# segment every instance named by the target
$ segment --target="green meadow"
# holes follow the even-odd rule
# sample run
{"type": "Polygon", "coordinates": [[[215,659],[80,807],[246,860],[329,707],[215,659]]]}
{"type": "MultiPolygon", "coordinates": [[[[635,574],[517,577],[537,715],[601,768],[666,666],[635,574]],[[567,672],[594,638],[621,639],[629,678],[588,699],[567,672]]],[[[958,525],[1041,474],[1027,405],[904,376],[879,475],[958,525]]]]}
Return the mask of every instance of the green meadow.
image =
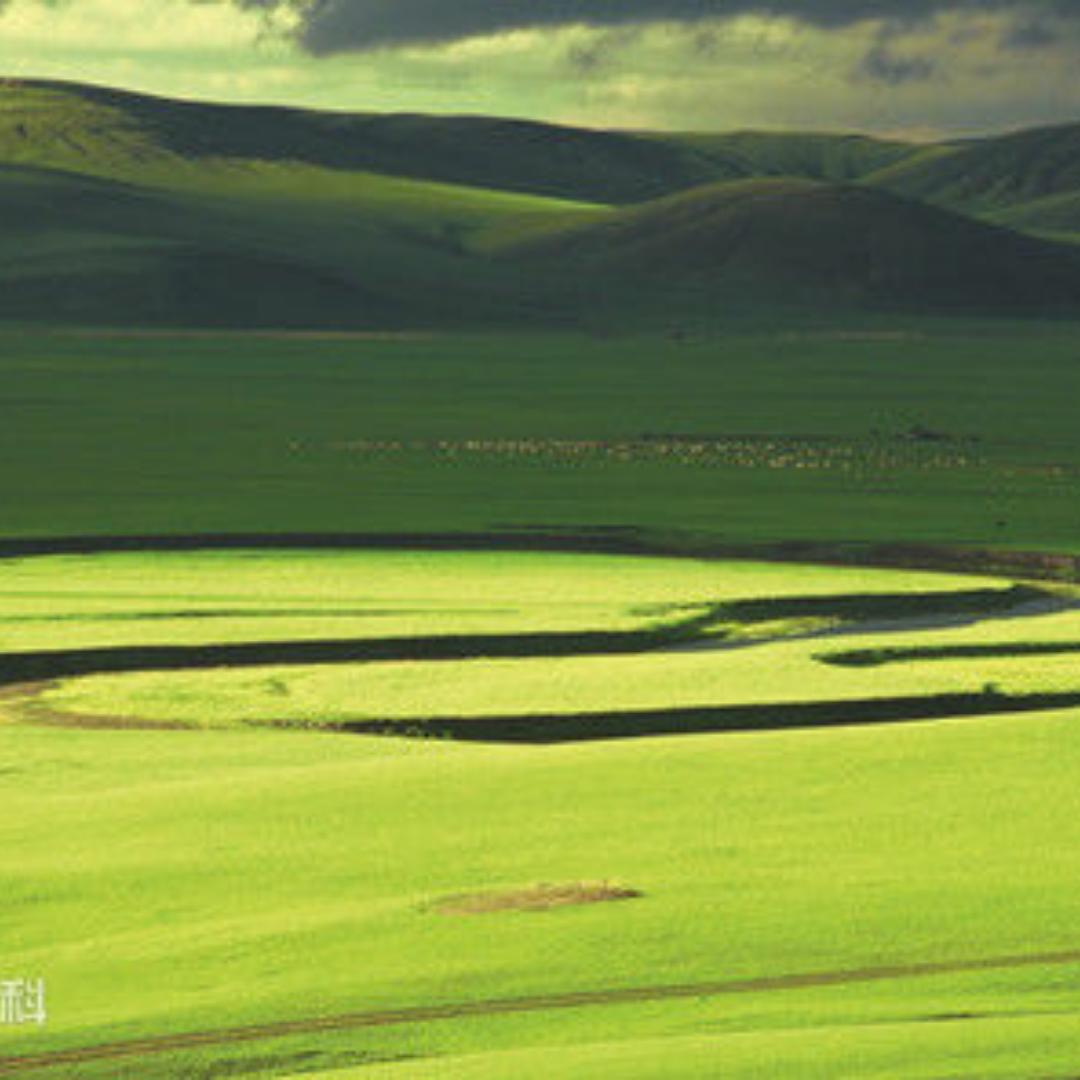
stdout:
{"type": "Polygon", "coordinates": [[[77,1080],[645,1078],[1045,1078],[1071,1075],[1080,1056],[1080,731],[1080,267],[1073,126],[929,146],[831,135],[610,133],[480,117],[381,116],[198,105],[59,83],[4,81],[0,90],[0,683],[0,980],[45,979],[46,1023],[0,1023],[0,1074],[77,1080]]]}
{"type": "Polygon", "coordinates": [[[871,318],[769,325],[751,311],[738,331],[679,325],[663,332],[356,335],[4,331],[0,596],[0,764],[4,970],[47,978],[51,1017],[43,1028],[0,1027],[0,1069],[48,1077],[395,1076],[1015,1076],[1059,1074],[1080,1048],[1075,888],[1080,618],[1066,563],[1051,581],[1009,577],[974,554],[943,572],[760,561],[792,540],[856,562],[867,545],[916,544],[1041,554],[1078,552],[1077,334],[1073,324],[871,318]],[[197,534],[233,538],[224,550],[151,550],[197,534]],[[734,546],[759,559],[689,558],[734,546]],[[108,550],[123,536],[159,537],[132,551],[108,550]]]}
{"type": "Polygon", "coordinates": [[[86,668],[130,654],[132,672],[74,679],[35,698],[34,707],[88,717],[125,717],[193,727],[234,725],[337,726],[374,721],[437,722],[439,718],[570,715],[700,707],[835,702],[985,693],[989,713],[996,698],[1038,693],[1080,694],[1076,652],[1080,645],[1080,600],[1069,591],[1013,590],[991,580],[931,574],[588,556],[472,553],[272,554],[241,553],[41,558],[14,564],[4,583],[5,613],[0,625],[9,665],[40,651],[87,649],[86,668]],[[261,644],[248,658],[188,655],[182,677],[139,657],[139,646],[261,644]],[[329,649],[343,640],[359,647],[306,664],[303,646],[329,649]],[[881,663],[843,663],[845,656],[874,655],[874,647],[901,651],[899,658],[881,663]],[[399,645],[397,660],[362,651],[389,642],[399,645]],[[426,656],[440,641],[458,643],[459,654],[426,656]]]}
{"type": "Polygon", "coordinates": [[[158,335],[4,331],[0,353],[5,420],[0,436],[5,498],[0,504],[0,530],[8,537],[182,533],[407,533],[628,527],[659,535],[704,533],[720,541],[916,541],[1065,551],[1076,547],[1080,442],[1072,406],[1080,392],[1076,324],[874,318],[776,324],[752,313],[740,331],[641,334],[417,334],[400,336],[158,335]]]}
{"type": "Polygon", "coordinates": [[[51,1014],[45,1029],[5,1029],[0,1067],[51,1077],[372,1076],[682,1075],[1020,1076],[1055,1067],[1080,1045],[1076,975],[1076,707],[999,715],[1001,703],[1029,693],[1079,696],[1080,611],[1070,586],[923,572],[552,552],[239,551],[30,556],[3,564],[2,859],[6,882],[5,964],[48,976],[51,1014]],[[785,730],[659,731],[634,738],[569,737],[548,745],[416,731],[410,723],[441,717],[743,705],[926,698],[960,692],[986,701],[982,713],[895,724],[799,722],[785,730]],[[345,640],[362,651],[332,663],[219,666],[213,648],[298,649],[345,640]],[[89,665],[78,677],[19,683],[17,661],[40,656],[58,672],[72,655],[89,665]],[[355,734],[339,725],[368,717],[405,720],[397,734],[355,734]],[[145,648],[194,649],[178,670],[155,670],[145,648]],[[176,1043],[86,1057],[86,1049],[170,1036],[176,1043]],[[451,1011],[366,1025],[362,1017],[405,1008],[451,1011]],[[362,650],[391,641],[420,655],[390,662],[362,650]],[[459,642],[464,659],[423,655],[438,640],[459,642]],[[123,674],[89,674],[119,656],[136,666],[123,674]],[[564,905],[528,902],[560,888],[576,899],[564,905]],[[513,659],[490,659],[502,642],[525,650],[513,659]]]}
{"type": "Polygon", "coordinates": [[[566,1075],[694,1075],[695,1068],[752,1076],[770,1061],[785,1062],[793,1075],[828,1075],[829,1062],[854,1074],[868,1052],[867,1075],[1020,1077],[1061,1063],[1077,1046],[1076,862],[1075,717],[1075,710],[1028,717],[817,731],[691,736],[525,748],[268,731],[155,733],[11,727],[5,730],[5,958],[16,969],[48,974],[54,1018],[44,1032],[5,1033],[4,1051],[14,1055],[156,1035],[411,1006],[956,962],[961,971],[810,989],[800,987],[574,1007],[288,1037],[55,1067],[44,1076],[297,1075],[400,1059],[397,1076],[505,1075],[508,1061],[536,1074],[565,1062],[566,1075]],[[537,882],[613,882],[640,891],[639,899],[549,910],[454,916],[435,909],[444,896],[526,887],[537,882]],[[965,973],[967,961],[1063,953],[1070,960],[965,973]]]}

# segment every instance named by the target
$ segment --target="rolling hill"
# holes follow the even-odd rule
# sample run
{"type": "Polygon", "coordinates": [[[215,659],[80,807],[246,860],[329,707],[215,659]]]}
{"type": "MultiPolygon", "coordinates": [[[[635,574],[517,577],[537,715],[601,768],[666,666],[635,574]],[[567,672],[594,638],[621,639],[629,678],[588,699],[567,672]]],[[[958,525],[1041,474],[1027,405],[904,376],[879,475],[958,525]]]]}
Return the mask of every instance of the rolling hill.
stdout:
{"type": "Polygon", "coordinates": [[[1033,233],[1067,236],[1078,231],[1080,125],[929,148],[853,135],[740,133],[714,135],[595,131],[499,118],[358,114],[182,102],[91,86],[9,79],[0,88],[0,316],[13,321],[132,325],[384,328],[594,323],[677,303],[709,314],[730,310],[735,302],[989,310],[1058,310],[1076,307],[1075,261],[1064,249],[918,204],[937,203],[1033,233]]]}
{"type": "Polygon", "coordinates": [[[938,146],[894,163],[868,176],[869,182],[906,196],[975,212],[986,212],[1080,190],[1080,123],[1032,129],[1001,136],[938,146]]]}
{"type": "Polygon", "coordinates": [[[189,171],[212,162],[231,161],[287,162],[315,167],[534,194],[579,201],[622,203],[641,201],[713,179],[708,162],[683,146],[631,135],[496,118],[323,112],[277,107],[232,106],[170,100],[95,87],[32,81],[6,83],[0,90],[0,160],[118,176],[147,176],[165,168],[189,171]]]}
{"type": "Polygon", "coordinates": [[[0,85],[0,225],[7,241],[0,249],[0,317],[12,320],[130,325],[388,328],[532,321],[539,303],[512,275],[468,254],[474,237],[491,232],[514,234],[593,212],[590,204],[368,171],[347,165],[348,140],[334,134],[341,117],[281,110],[192,105],[89,87],[12,83],[0,85]]]}
{"type": "Polygon", "coordinates": [[[0,161],[44,166],[119,178],[155,180],[168,169],[171,183],[191,182],[199,171],[226,162],[286,163],[342,172],[358,172],[602,204],[638,203],[719,180],[786,175],[812,179],[853,180],[910,158],[919,148],[910,144],[850,135],[739,132],[717,135],[592,130],[545,123],[488,117],[324,112],[292,108],[235,106],[178,101],[98,87],[43,81],[9,81],[0,85],[0,161]]]}
{"type": "Polygon", "coordinates": [[[376,196],[352,209],[338,201],[305,200],[286,194],[250,198],[156,189],[51,170],[0,166],[0,225],[6,242],[0,248],[0,317],[15,321],[108,325],[197,326],[381,329],[531,320],[538,304],[512,273],[464,254],[452,228],[466,230],[469,213],[441,218],[438,200],[428,200],[426,214],[410,214],[408,191],[396,203],[376,196]]]}
{"type": "Polygon", "coordinates": [[[610,297],[613,281],[622,289],[663,302],[691,295],[719,308],[734,300],[898,306],[932,309],[1068,309],[1080,306],[1080,258],[1073,249],[1028,237],[870,188],[799,180],[757,180],[710,186],[612,214],[605,220],[569,228],[514,247],[512,254],[543,266],[574,265],[582,279],[601,283],[601,293],[610,297]]]}
{"type": "Polygon", "coordinates": [[[1028,232],[1052,235],[1080,241],[1080,189],[1016,205],[988,216],[1009,227],[1028,232]]]}
{"type": "Polygon", "coordinates": [[[915,144],[856,135],[821,133],[793,133],[744,131],[718,134],[668,134],[651,136],[658,141],[687,148],[706,161],[716,180],[783,176],[835,181],[856,181],[888,167],[897,166],[921,153],[922,148],[915,144]]]}

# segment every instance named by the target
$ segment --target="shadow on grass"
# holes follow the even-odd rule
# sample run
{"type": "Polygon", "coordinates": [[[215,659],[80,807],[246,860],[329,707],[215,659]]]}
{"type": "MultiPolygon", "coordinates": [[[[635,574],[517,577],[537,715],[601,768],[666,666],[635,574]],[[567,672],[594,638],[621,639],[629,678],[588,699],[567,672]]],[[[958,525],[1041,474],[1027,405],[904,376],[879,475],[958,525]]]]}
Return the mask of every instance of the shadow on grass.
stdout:
{"type": "Polygon", "coordinates": [[[1028,604],[1052,601],[1054,595],[1036,587],[1017,585],[1007,588],[996,588],[926,592],[850,594],[764,598],[728,602],[715,608],[717,618],[747,625],[786,619],[811,618],[835,618],[847,621],[868,621],[949,616],[976,618],[1011,611],[1028,604]]]}
{"type": "Polygon", "coordinates": [[[895,698],[689,708],[573,714],[548,714],[385,721],[365,720],[334,725],[335,730],[365,735],[452,739],[458,741],[538,745],[688,734],[751,732],[872,725],[1024,713],[1080,706],[1079,692],[1013,695],[990,692],[895,698]]]}
{"type": "Polygon", "coordinates": [[[325,608],[272,608],[197,609],[111,612],[80,612],[65,614],[0,615],[0,625],[77,624],[162,622],[180,621],[275,620],[302,619],[325,620],[355,620],[393,618],[488,614],[511,615],[517,614],[517,608],[424,609],[325,608]]]}
{"type": "MultiPolygon", "coordinates": [[[[531,659],[643,653],[703,642],[734,648],[764,645],[789,635],[781,633],[752,640],[728,639],[738,628],[788,619],[813,617],[838,619],[857,629],[864,622],[912,619],[975,621],[984,616],[1022,614],[1024,605],[1058,602],[1054,595],[1026,585],[1008,588],[893,594],[857,594],[756,599],[687,605],[688,614],[682,619],[632,630],[457,635],[173,645],[107,646],[0,654],[0,686],[98,674],[300,665],[329,665],[397,661],[430,662],[475,659],[531,659]]],[[[889,662],[869,652],[826,654],[826,662],[854,665],[889,662]]],[[[259,611],[244,612],[244,617],[261,618],[259,611]]]]}
{"type": "MultiPolygon", "coordinates": [[[[727,628],[808,616],[856,620],[943,616],[974,620],[985,614],[1010,611],[1022,603],[1044,599],[1049,595],[1035,588],[1019,586],[1011,588],[913,594],[878,594],[776,598],[693,605],[691,614],[680,620],[629,631],[540,632],[520,634],[438,635],[401,638],[344,639],[184,645],[113,646],[0,654],[0,685],[4,685],[97,674],[286,665],[328,665],[371,662],[408,661],[426,662],[493,658],[522,659],[641,653],[692,643],[711,631],[710,641],[724,643],[727,628]]],[[[764,645],[775,637],[732,643],[737,646],[764,645]]],[[[256,620],[259,612],[244,612],[256,620]]]]}
{"type": "Polygon", "coordinates": [[[817,654],[814,659],[829,665],[845,667],[874,667],[897,663],[967,659],[1015,658],[1071,655],[1080,654],[1080,643],[1017,643],[889,648],[856,650],[817,654]]]}
{"type": "Polygon", "coordinates": [[[680,626],[656,630],[606,632],[412,637],[408,638],[293,641],[205,645],[126,646],[0,654],[0,686],[88,675],[161,671],[200,670],[221,667],[242,668],[262,666],[321,665],[399,661],[429,662],[492,658],[523,659],[644,652],[682,639],[686,632],[680,626]]]}

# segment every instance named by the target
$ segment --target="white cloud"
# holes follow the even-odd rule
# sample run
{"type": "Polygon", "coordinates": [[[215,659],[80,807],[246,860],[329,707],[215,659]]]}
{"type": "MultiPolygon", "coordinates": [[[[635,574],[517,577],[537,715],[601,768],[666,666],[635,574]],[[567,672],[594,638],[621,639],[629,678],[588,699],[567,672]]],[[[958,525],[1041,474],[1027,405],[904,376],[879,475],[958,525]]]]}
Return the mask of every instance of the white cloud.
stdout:
{"type": "Polygon", "coordinates": [[[66,51],[105,51],[136,50],[146,53],[164,49],[171,51],[187,47],[227,49],[254,43],[263,27],[263,17],[253,11],[243,11],[230,5],[193,4],[187,0],[79,0],[54,6],[41,4],[39,0],[12,0],[0,20],[0,42],[5,53],[21,47],[58,53],[66,51]]]}

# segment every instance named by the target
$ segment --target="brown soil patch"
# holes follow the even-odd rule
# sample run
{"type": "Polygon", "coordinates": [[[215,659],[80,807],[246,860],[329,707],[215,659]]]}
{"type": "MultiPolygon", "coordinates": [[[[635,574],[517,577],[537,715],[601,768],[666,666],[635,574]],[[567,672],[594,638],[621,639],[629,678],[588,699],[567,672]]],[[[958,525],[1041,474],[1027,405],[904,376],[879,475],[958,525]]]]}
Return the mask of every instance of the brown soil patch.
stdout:
{"type": "Polygon", "coordinates": [[[445,898],[434,905],[435,910],[443,914],[471,915],[496,913],[506,911],[544,911],[557,908],[626,900],[640,898],[643,894],[637,890],[607,882],[594,883],[575,882],[560,884],[540,884],[516,890],[467,894],[445,898]]]}
{"type": "Polygon", "coordinates": [[[63,727],[93,729],[170,730],[191,730],[190,725],[166,721],[145,720],[137,717],[79,714],[54,709],[41,700],[43,694],[57,686],[56,682],[31,682],[0,687],[0,723],[49,727],[63,727]]]}
{"type": "Polygon", "coordinates": [[[17,723],[22,722],[26,719],[27,707],[32,705],[39,696],[56,684],[43,681],[38,681],[0,686],[0,722],[17,723]]]}

